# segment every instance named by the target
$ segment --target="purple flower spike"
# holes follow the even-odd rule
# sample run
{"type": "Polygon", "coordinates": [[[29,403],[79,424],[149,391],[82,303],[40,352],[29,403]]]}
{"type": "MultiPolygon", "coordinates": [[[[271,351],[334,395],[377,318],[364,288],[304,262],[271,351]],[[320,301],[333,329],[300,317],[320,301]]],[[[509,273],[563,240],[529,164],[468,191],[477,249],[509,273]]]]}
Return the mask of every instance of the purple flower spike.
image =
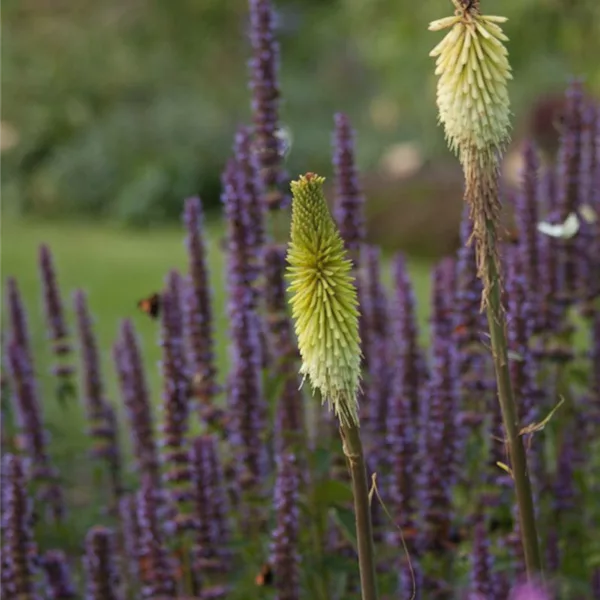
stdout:
{"type": "Polygon", "coordinates": [[[136,334],[131,321],[123,320],[121,327],[121,338],[114,348],[114,359],[130,429],[133,446],[133,451],[139,472],[148,475],[157,489],[161,487],[161,482],[156,444],[154,433],[154,425],[141,355],[136,334]]]}
{"type": "Polygon", "coordinates": [[[7,339],[8,343],[13,343],[20,348],[22,353],[25,354],[28,363],[32,364],[32,356],[29,329],[25,310],[22,299],[16,280],[10,276],[7,280],[7,293],[6,304],[8,308],[9,335],[7,339]]]}
{"type": "Polygon", "coordinates": [[[302,436],[304,432],[304,411],[302,394],[300,390],[297,365],[298,355],[287,310],[284,276],[286,250],[282,247],[272,244],[265,247],[265,302],[268,315],[268,340],[277,376],[283,381],[281,394],[277,400],[277,417],[276,437],[277,451],[282,451],[287,444],[302,436]]]}
{"type": "Polygon", "coordinates": [[[454,348],[451,334],[452,328],[451,312],[454,298],[454,261],[446,259],[434,268],[431,327],[432,341],[432,357],[431,374],[421,404],[420,441],[419,453],[420,457],[419,492],[420,507],[423,523],[420,544],[423,550],[439,550],[443,548],[452,515],[450,509],[451,489],[456,477],[456,429],[457,403],[454,348]]]}
{"type": "Polygon", "coordinates": [[[538,196],[540,163],[537,149],[531,141],[526,141],[523,150],[523,168],[521,189],[516,198],[516,218],[519,235],[518,247],[523,259],[523,275],[532,300],[529,302],[530,312],[529,318],[534,319],[539,313],[538,303],[540,272],[537,224],[540,220],[539,213],[539,200],[538,196]]]}
{"type": "MultiPolygon", "coordinates": [[[[569,87],[566,93],[565,107],[558,154],[557,159],[557,205],[560,222],[564,222],[572,213],[579,214],[580,204],[580,166],[582,145],[582,123],[584,107],[583,87],[580,82],[574,82],[569,87]]],[[[562,286],[560,290],[561,298],[565,303],[572,302],[576,296],[577,274],[579,258],[576,238],[560,240],[559,271],[562,286]]]]}
{"type": "Polygon", "coordinates": [[[53,257],[48,246],[43,243],[39,249],[39,262],[43,293],[44,305],[47,323],[49,330],[49,336],[53,344],[53,350],[59,362],[53,367],[53,373],[61,380],[59,394],[69,394],[71,390],[69,379],[73,372],[72,366],[65,363],[65,357],[70,354],[72,349],[69,340],[69,331],[65,320],[63,306],[55,270],[53,257]]]}
{"type": "Polygon", "coordinates": [[[112,531],[102,526],[95,526],[87,533],[84,563],[87,579],[85,600],[121,600],[123,596],[120,589],[120,583],[114,561],[115,550],[112,531]]]}
{"type": "Polygon", "coordinates": [[[187,435],[189,426],[190,383],[188,375],[183,334],[183,321],[181,307],[181,293],[182,281],[180,275],[174,270],[167,277],[166,290],[162,298],[162,339],[163,407],[162,443],[163,477],[171,495],[172,507],[175,511],[169,525],[173,533],[193,526],[189,512],[190,493],[189,484],[190,478],[187,435]]]}
{"type": "Polygon", "coordinates": [[[285,203],[285,197],[280,188],[286,177],[282,167],[284,153],[283,142],[279,134],[279,114],[280,94],[278,84],[279,56],[279,45],[275,38],[275,14],[270,0],[249,0],[250,16],[250,38],[252,49],[252,57],[249,64],[251,74],[250,81],[250,88],[252,95],[252,110],[254,129],[254,152],[259,163],[262,186],[267,193],[266,204],[270,210],[280,209],[285,203]]]}
{"type": "Polygon", "coordinates": [[[387,429],[387,404],[389,396],[390,371],[389,366],[389,348],[390,344],[387,319],[388,313],[388,299],[381,280],[380,257],[380,250],[373,246],[364,245],[362,249],[363,283],[361,298],[361,312],[364,325],[363,351],[368,365],[368,373],[363,390],[363,406],[367,412],[364,420],[366,427],[371,433],[374,443],[371,449],[371,453],[376,470],[380,472],[387,455],[386,441],[385,437],[387,429]]]}
{"type": "Polygon", "coordinates": [[[187,232],[186,242],[188,254],[188,268],[189,276],[184,294],[184,316],[190,354],[190,366],[193,373],[193,385],[195,396],[199,400],[201,415],[209,420],[214,398],[218,390],[214,354],[214,340],[213,313],[207,264],[202,205],[199,198],[190,198],[185,202],[184,219],[187,232]]]}
{"type": "Polygon", "coordinates": [[[578,289],[580,298],[583,302],[582,309],[584,316],[591,317],[594,313],[594,300],[600,296],[600,222],[597,217],[600,211],[600,106],[589,105],[585,108],[582,116],[581,155],[579,167],[579,205],[581,209],[580,229],[577,239],[579,257],[578,264],[578,289]],[[591,210],[595,213],[596,219],[585,218],[585,211],[591,210]],[[599,144],[597,150],[594,146],[596,141],[599,144]],[[594,157],[595,151],[599,155],[594,157]]]}
{"type": "Polygon", "coordinates": [[[194,501],[194,510],[196,522],[194,555],[195,559],[195,567],[200,573],[211,575],[227,573],[230,567],[230,552],[228,546],[230,535],[229,527],[227,521],[227,503],[224,487],[223,475],[219,461],[217,450],[217,441],[214,436],[207,435],[195,438],[190,453],[194,501]]]}
{"type": "MultiPolygon", "coordinates": [[[[416,447],[420,387],[425,384],[425,368],[423,358],[418,345],[418,334],[415,315],[415,299],[411,283],[406,270],[404,257],[400,254],[395,257],[393,266],[394,276],[394,296],[391,305],[391,363],[394,367],[391,374],[391,381],[387,414],[387,439],[390,455],[390,497],[396,522],[404,529],[409,527],[413,519],[414,490],[412,484],[416,466],[414,462],[416,447]]],[[[391,534],[392,542],[398,549],[401,545],[401,539],[398,531],[394,529],[391,534]]]]}
{"type": "Polygon", "coordinates": [[[25,441],[27,455],[29,459],[28,470],[28,477],[37,485],[36,491],[37,497],[50,508],[52,518],[58,521],[64,516],[64,502],[61,488],[57,482],[57,474],[51,463],[48,453],[48,436],[44,427],[43,418],[33,367],[29,361],[26,353],[14,343],[8,346],[7,353],[8,364],[10,372],[12,397],[18,420],[19,428],[25,441]]]}
{"type": "Polygon", "coordinates": [[[366,235],[364,208],[365,200],[360,186],[358,173],[355,161],[354,134],[348,117],[342,113],[337,113],[334,117],[335,128],[333,138],[333,161],[335,180],[335,190],[334,215],[339,227],[343,239],[356,268],[360,268],[360,250],[366,235]]]}
{"type": "Polygon", "coordinates": [[[255,272],[252,265],[257,263],[252,251],[255,247],[254,236],[250,232],[250,215],[242,201],[242,197],[238,190],[235,162],[230,162],[223,175],[223,200],[227,222],[228,238],[228,312],[230,328],[231,369],[228,379],[228,394],[230,414],[230,440],[237,455],[236,468],[238,480],[244,490],[257,489],[265,470],[265,454],[262,438],[266,416],[266,409],[262,387],[263,347],[261,343],[262,324],[256,309],[256,291],[253,285],[255,272]]]}
{"type": "Polygon", "coordinates": [[[27,494],[25,472],[23,462],[20,458],[11,454],[3,456],[2,463],[2,550],[2,568],[1,581],[3,598],[19,598],[35,600],[38,596],[35,589],[34,576],[34,565],[33,558],[37,552],[31,529],[31,504],[27,494]]]}
{"type": "Polygon", "coordinates": [[[475,525],[474,530],[473,544],[471,556],[471,575],[470,594],[469,598],[485,600],[493,598],[492,565],[492,558],[490,551],[485,520],[483,515],[478,515],[475,525]]]}
{"type": "Polygon", "coordinates": [[[100,369],[100,361],[96,338],[93,329],[92,319],[89,310],[85,293],[79,289],[74,295],[74,303],[77,327],[80,345],[80,354],[82,358],[83,395],[89,426],[88,432],[94,443],[92,455],[97,458],[106,461],[110,474],[113,494],[116,500],[122,492],[121,469],[121,455],[118,437],[118,426],[115,411],[105,397],[104,390],[100,369]]]}
{"type": "Polygon", "coordinates": [[[262,254],[265,241],[265,212],[260,195],[261,189],[256,162],[252,153],[252,143],[250,129],[241,126],[236,132],[234,146],[234,153],[237,166],[236,172],[237,182],[237,190],[242,205],[247,214],[246,235],[246,240],[249,257],[256,262],[254,278],[258,277],[262,269],[262,254]]]}
{"type": "Polygon", "coordinates": [[[42,565],[46,575],[46,580],[48,596],[49,600],[76,600],[78,595],[74,586],[65,553],[60,550],[50,550],[45,553],[42,561],[42,565]]]}
{"type": "Polygon", "coordinates": [[[137,506],[138,524],[140,533],[139,544],[139,559],[140,571],[139,578],[142,586],[141,591],[141,597],[148,600],[158,598],[165,599],[176,598],[176,584],[173,561],[166,551],[159,513],[160,493],[150,478],[144,475],[141,488],[137,495],[137,506]]]}
{"type": "Polygon", "coordinates": [[[272,566],[275,577],[274,584],[276,592],[275,599],[280,600],[296,600],[300,599],[299,570],[300,558],[298,552],[299,526],[299,509],[298,505],[299,487],[298,470],[295,457],[291,454],[279,457],[274,502],[276,514],[276,527],[272,536],[270,565],[272,566]]]}
{"type": "Polygon", "coordinates": [[[129,588],[135,589],[133,583],[137,582],[139,574],[138,564],[139,562],[139,551],[140,533],[137,518],[135,495],[127,495],[120,498],[119,505],[119,512],[120,528],[123,545],[123,562],[127,565],[128,581],[129,588]]]}

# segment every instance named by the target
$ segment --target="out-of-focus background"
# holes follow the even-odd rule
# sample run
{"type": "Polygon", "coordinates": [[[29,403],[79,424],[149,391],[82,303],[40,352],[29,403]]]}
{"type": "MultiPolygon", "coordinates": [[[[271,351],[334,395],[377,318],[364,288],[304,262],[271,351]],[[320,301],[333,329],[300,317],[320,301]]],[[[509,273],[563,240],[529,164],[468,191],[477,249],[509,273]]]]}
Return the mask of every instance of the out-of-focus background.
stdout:
{"type": "MultiPolygon", "coordinates": [[[[199,192],[207,204],[218,207],[219,175],[228,154],[234,129],[250,117],[245,66],[248,54],[246,0],[103,0],[6,0],[3,7],[2,116],[3,210],[7,214],[27,214],[41,218],[104,219],[126,224],[160,226],[178,219],[183,197],[199,192]]],[[[363,170],[374,227],[380,225],[382,213],[426,230],[429,223],[409,200],[446,203],[457,195],[457,181],[436,119],[434,66],[428,53],[442,35],[427,31],[428,22],[452,12],[450,0],[281,0],[277,2],[281,48],[282,118],[293,138],[288,164],[291,175],[309,169],[329,174],[330,134],[334,110],[348,112],[358,132],[359,163],[363,170]]],[[[515,79],[510,91],[514,106],[516,140],[534,127],[537,137],[551,137],[548,100],[563,89],[570,76],[584,76],[590,91],[600,91],[600,4],[595,0],[482,0],[483,12],[505,14],[515,79]]]]}
{"type": "MultiPolygon", "coordinates": [[[[35,257],[38,242],[51,243],[65,288],[79,284],[92,292],[92,306],[111,323],[133,306],[136,298],[159,286],[166,267],[184,260],[178,219],[184,197],[200,193],[208,213],[216,249],[221,235],[219,220],[219,178],[238,124],[249,122],[247,0],[103,0],[5,0],[3,10],[1,151],[2,155],[3,271],[20,277],[27,298],[38,297],[35,257]]],[[[330,175],[330,136],[335,110],[348,113],[357,132],[358,159],[368,200],[369,235],[389,250],[399,248],[428,261],[456,246],[462,188],[461,175],[436,123],[434,67],[428,52],[442,36],[427,30],[429,21],[452,13],[450,0],[278,0],[277,6],[281,52],[282,123],[291,143],[286,165],[291,176],[310,170],[330,175]]],[[[519,168],[515,150],[525,135],[533,135],[549,157],[554,149],[561,94],[572,75],[585,78],[589,93],[600,93],[600,3],[596,0],[482,0],[484,12],[506,14],[514,81],[510,89],[514,108],[514,145],[507,159],[507,181],[512,182],[519,168]]],[[[215,268],[221,267],[215,250],[215,268]]]]}

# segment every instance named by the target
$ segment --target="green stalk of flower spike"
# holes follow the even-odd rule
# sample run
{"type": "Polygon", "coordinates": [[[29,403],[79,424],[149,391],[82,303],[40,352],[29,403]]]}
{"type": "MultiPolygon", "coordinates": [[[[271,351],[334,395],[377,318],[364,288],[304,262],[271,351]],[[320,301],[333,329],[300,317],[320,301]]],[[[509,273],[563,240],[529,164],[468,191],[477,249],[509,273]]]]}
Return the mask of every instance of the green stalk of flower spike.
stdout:
{"type": "Polygon", "coordinates": [[[451,0],[456,8],[455,15],[430,23],[430,30],[452,29],[430,54],[437,58],[436,76],[438,74],[437,100],[440,121],[444,126],[449,147],[456,152],[462,165],[465,178],[465,199],[470,208],[477,259],[478,273],[483,282],[482,305],[487,312],[499,398],[508,444],[512,472],[515,483],[523,548],[529,578],[542,571],[532,495],[524,446],[519,433],[520,427],[509,371],[505,313],[501,297],[501,266],[498,254],[497,233],[501,205],[498,190],[498,177],[500,157],[509,139],[510,113],[507,83],[511,76],[508,53],[503,43],[508,40],[498,25],[507,19],[501,17],[480,15],[480,0],[451,0]]]}
{"type": "Polygon", "coordinates": [[[377,600],[377,594],[373,538],[366,469],[359,429],[357,393],[359,387],[361,356],[358,322],[358,299],[351,272],[352,267],[339,232],[330,214],[323,192],[324,178],[310,173],[291,183],[293,195],[291,237],[288,249],[288,259],[292,312],[302,361],[301,374],[309,378],[313,389],[320,391],[323,401],[327,400],[339,419],[344,451],[352,478],[362,596],[363,600],[377,600]]]}

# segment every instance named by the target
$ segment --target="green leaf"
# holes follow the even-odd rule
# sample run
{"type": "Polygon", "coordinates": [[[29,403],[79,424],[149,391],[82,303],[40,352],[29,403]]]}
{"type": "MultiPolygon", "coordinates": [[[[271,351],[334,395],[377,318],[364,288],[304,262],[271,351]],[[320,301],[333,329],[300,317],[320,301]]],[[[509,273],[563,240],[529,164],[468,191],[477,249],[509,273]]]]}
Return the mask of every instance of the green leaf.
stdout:
{"type": "Polygon", "coordinates": [[[357,542],[355,521],[354,514],[350,509],[339,507],[335,507],[331,509],[331,514],[335,523],[339,528],[347,541],[351,544],[354,550],[357,551],[357,542]]]}
{"type": "Polygon", "coordinates": [[[330,506],[347,504],[352,501],[352,492],[348,485],[336,480],[328,479],[329,480],[320,481],[315,488],[315,501],[320,505],[330,506]]]}

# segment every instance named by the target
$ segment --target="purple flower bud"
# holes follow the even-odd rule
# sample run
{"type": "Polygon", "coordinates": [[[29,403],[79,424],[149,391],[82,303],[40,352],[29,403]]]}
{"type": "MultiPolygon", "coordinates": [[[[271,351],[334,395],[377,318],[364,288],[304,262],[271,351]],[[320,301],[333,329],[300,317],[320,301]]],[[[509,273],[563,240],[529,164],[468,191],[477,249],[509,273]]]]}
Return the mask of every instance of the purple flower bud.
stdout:
{"type": "Polygon", "coordinates": [[[484,517],[480,514],[477,518],[474,529],[473,544],[471,555],[471,575],[470,592],[473,596],[484,600],[493,598],[492,565],[492,557],[490,553],[489,543],[487,539],[487,530],[484,517]]]}
{"type": "Polygon", "coordinates": [[[46,575],[46,579],[47,591],[49,600],[76,600],[78,595],[74,586],[65,553],[60,550],[50,550],[45,553],[42,560],[42,565],[46,575]]]}
{"type": "Polygon", "coordinates": [[[230,551],[228,547],[230,535],[229,526],[227,522],[227,501],[224,489],[223,475],[217,452],[217,439],[213,436],[206,435],[195,438],[190,453],[190,461],[192,476],[194,507],[194,514],[196,522],[194,555],[195,559],[195,569],[204,574],[227,573],[230,569],[230,551]]]}
{"type": "Polygon", "coordinates": [[[299,488],[298,470],[295,458],[292,454],[279,456],[275,487],[274,504],[276,515],[276,526],[272,536],[270,565],[272,565],[275,576],[276,600],[296,600],[300,599],[299,571],[300,557],[298,551],[299,533],[299,508],[298,504],[299,488]]]}
{"type": "Polygon", "coordinates": [[[119,497],[122,491],[121,470],[121,456],[118,437],[118,426],[115,411],[105,397],[103,384],[100,369],[100,361],[96,338],[93,329],[92,319],[88,308],[86,296],[83,291],[79,290],[74,293],[74,303],[82,364],[83,386],[83,396],[89,425],[88,432],[94,443],[92,456],[106,461],[110,472],[113,494],[115,498],[119,497]]]}
{"type": "Polygon", "coordinates": [[[139,472],[148,475],[156,489],[160,488],[161,482],[156,444],[154,434],[154,427],[152,414],[141,355],[136,334],[132,323],[128,320],[124,320],[121,325],[121,338],[115,346],[113,352],[116,368],[119,378],[122,395],[130,428],[134,454],[139,472]]]}
{"type": "Polygon", "coordinates": [[[85,549],[84,564],[87,577],[85,600],[119,600],[123,598],[120,588],[120,583],[114,561],[115,551],[112,531],[102,526],[96,526],[88,531],[85,542],[85,549]]]}
{"type": "Polygon", "coordinates": [[[200,404],[201,416],[207,417],[217,391],[214,344],[213,314],[207,265],[202,206],[200,198],[190,198],[185,202],[184,219],[187,232],[186,242],[188,254],[188,268],[189,276],[184,293],[184,317],[190,355],[190,366],[193,373],[194,392],[200,404]]]}
{"type": "Polygon", "coordinates": [[[279,128],[279,112],[280,94],[278,85],[279,47],[274,35],[275,17],[272,3],[268,0],[250,0],[250,38],[252,49],[252,57],[249,62],[250,72],[250,88],[252,95],[252,110],[254,129],[254,152],[259,163],[262,186],[267,193],[267,208],[274,210],[282,207],[285,202],[285,197],[280,189],[286,176],[282,168],[283,156],[282,140],[278,134],[279,128]]]}
{"type": "Polygon", "coordinates": [[[33,367],[24,351],[13,342],[8,346],[7,353],[8,365],[10,370],[12,399],[16,410],[19,428],[25,442],[26,452],[29,458],[28,471],[28,478],[32,480],[36,486],[36,496],[44,504],[50,508],[52,518],[58,520],[62,519],[64,512],[64,502],[62,492],[57,482],[57,474],[51,463],[48,453],[48,436],[44,427],[43,418],[33,367]]]}
{"type": "Polygon", "coordinates": [[[341,113],[337,113],[334,118],[335,127],[333,138],[333,160],[335,183],[334,215],[339,227],[343,239],[356,268],[360,266],[360,252],[361,246],[365,241],[366,231],[364,210],[365,200],[360,186],[357,168],[355,163],[354,134],[347,116],[341,113]]]}
{"type": "Polygon", "coordinates": [[[139,578],[142,586],[141,591],[141,597],[148,600],[157,598],[166,599],[176,597],[176,584],[173,561],[167,552],[164,541],[159,512],[160,492],[155,486],[150,477],[144,475],[141,488],[137,495],[137,512],[140,535],[139,542],[139,565],[140,569],[139,578]]]}
{"type": "Polygon", "coordinates": [[[35,571],[33,558],[38,552],[33,540],[31,517],[31,505],[26,488],[25,470],[22,459],[9,453],[2,458],[2,544],[2,572],[1,581],[3,598],[20,598],[33,600],[38,597],[34,584],[35,571]]]}

